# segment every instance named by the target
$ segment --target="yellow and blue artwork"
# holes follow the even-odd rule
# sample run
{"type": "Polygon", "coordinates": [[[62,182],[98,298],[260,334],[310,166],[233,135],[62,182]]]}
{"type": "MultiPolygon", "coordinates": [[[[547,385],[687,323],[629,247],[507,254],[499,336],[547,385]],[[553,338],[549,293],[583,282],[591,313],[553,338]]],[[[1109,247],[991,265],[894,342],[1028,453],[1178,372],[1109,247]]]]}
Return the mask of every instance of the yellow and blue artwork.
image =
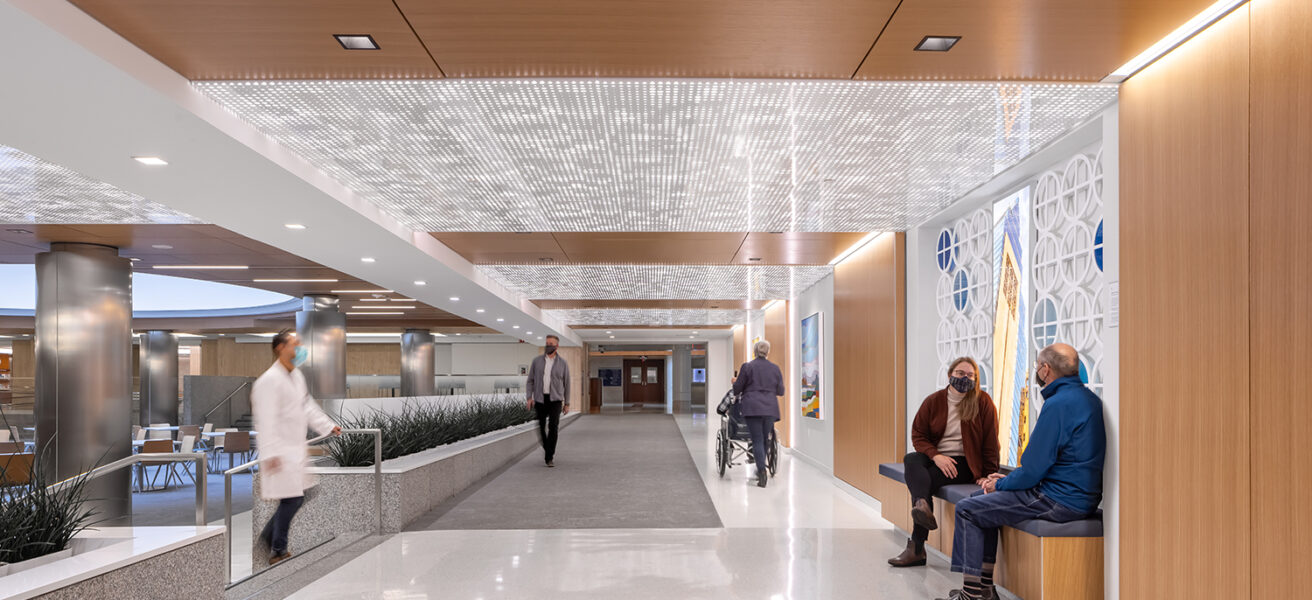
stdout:
{"type": "Polygon", "coordinates": [[[821,320],[821,313],[815,313],[801,321],[802,370],[801,379],[801,408],[803,416],[818,419],[823,419],[821,399],[821,379],[823,375],[823,368],[821,320]]]}
{"type": "Polygon", "coordinates": [[[1016,466],[1028,439],[1029,411],[1028,361],[1031,351],[1026,333],[1028,329],[1029,258],[1025,251],[1029,246],[1029,190],[1026,188],[994,204],[994,289],[996,293],[993,360],[994,401],[997,407],[1002,465],[1016,466]]]}

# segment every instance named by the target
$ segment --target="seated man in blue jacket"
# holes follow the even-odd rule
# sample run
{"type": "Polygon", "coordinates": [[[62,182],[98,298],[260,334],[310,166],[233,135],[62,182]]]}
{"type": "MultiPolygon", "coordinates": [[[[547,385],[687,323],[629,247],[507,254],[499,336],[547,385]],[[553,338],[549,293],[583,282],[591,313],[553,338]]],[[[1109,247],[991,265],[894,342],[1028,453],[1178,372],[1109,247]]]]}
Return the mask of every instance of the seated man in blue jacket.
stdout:
{"type": "Polygon", "coordinates": [[[956,505],[952,571],[964,573],[964,589],[952,591],[948,600],[976,600],[997,598],[992,579],[1000,527],[1031,519],[1065,522],[1082,519],[1095,512],[1101,500],[1102,478],[1105,450],[1105,433],[1101,401],[1079,379],[1079,358],[1075,348],[1065,344],[1054,344],[1039,352],[1035,376],[1045,400],[1019,467],[1008,475],[994,474],[984,483],[982,491],[956,505]]]}

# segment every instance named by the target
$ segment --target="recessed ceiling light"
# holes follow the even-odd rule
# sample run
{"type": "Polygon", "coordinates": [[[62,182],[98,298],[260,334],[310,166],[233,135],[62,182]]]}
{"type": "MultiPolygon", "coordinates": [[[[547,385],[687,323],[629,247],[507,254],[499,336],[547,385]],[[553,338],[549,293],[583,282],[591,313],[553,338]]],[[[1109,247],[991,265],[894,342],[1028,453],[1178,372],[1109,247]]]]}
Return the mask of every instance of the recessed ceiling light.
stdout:
{"type": "Polygon", "coordinates": [[[461,336],[463,334],[458,332],[453,335],[457,336],[461,336]]]}
{"type": "Polygon", "coordinates": [[[512,329],[518,329],[521,327],[518,325],[514,325],[513,324],[512,329]]]}
{"type": "Polygon", "coordinates": [[[249,269],[249,266],[241,265],[154,265],[152,268],[160,270],[244,270],[249,269]]]}
{"type": "Polygon", "coordinates": [[[163,244],[152,244],[152,248],[156,249],[167,250],[175,248],[171,245],[163,244]]]}
{"type": "Polygon", "coordinates": [[[367,302],[385,302],[389,300],[386,298],[362,298],[358,301],[367,302]]]}
{"type": "Polygon", "coordinates": [[[698,331],[694,331],[691,333],[695,335],[699,333],[698,331]]]}
{"type": "Polygon", "coordinates": [[[268,283],[334,283],[338,282],[338,279],[289,278],[257,278],[252,280],[253,282],[268,283]]]}
{"type": "Polygon", "coordinates": [[[477,314],[478,313],[484,313],[485,311],[485,309],[481,308],[476,309],[477,314]]]}
{"type": "Polygon", "coordinates": [[[758,262],[762,260],[762,258],[760,257],[749,257],[748,259],[749,261],[758,262]]]}
{"type": "Polygon", "coordinates": [[[458,297],[452,296],[454,297],[449,297],[449,300],[453,302],[457,302],[461,299],[458,297]]]}
{"type": "Polygon", "coordinates": [[[614,339],[615,337],[614,335],[610,335],[609,337],[610,339],[614,339]]]}
{"type": "Polygon", "coordinates": [[[345,50],[379,50],[380,48],[370,34],[334,34],[334,37],[345,50]]]}
{"type": "Polygon", "coordinates": [[[152,166],[163,166],[168,164],[166,161],[159,157],[151,156],[133,156],[132,158],[142,164],[152,166]]]}
{"type": "Polygon", "coordinates": [[[404,312],[388,312],[379,311],[375,312],[346,312],[345,315],[404,315],[404,312]]]}
{"type": "Polygon", "coordinates": [[[390,301],[397,302],[416,302],[416,300],[411,298],[394,298],[390,301]]]}
{"type": "Polygon", "coordinates": [[[305,230],[306,226],[302,224],[293,223],[289,223],[284,225],[284,227],[290,230],[305,230]]]}
{"type": "Polygon", "coordinates": [[[414,284],[420,286],[424,286],[426,285],[426,281],[421,280],[418,280],[414,281],[414,284]]]}
{"type": "Polygon", "coordinates": [[[915,48],[916,51],[940,52],[945,52],[951,49],[961,38],[960,36],[925,36],[915,48]]]}
{"type": "Polygon", "coordinates": [[[331,293],[338,294],[347,294],[362,293],[366,294],[383,293],[392,293],[392,290],[384,289],[362,290],[364,289],[345,289],[343,290],[331,290],[331,293]]]}
{"type": "Polygon", "coordinates": [[[531,331],[526,331],[526,335],[531,335],[534,333],[531,331]]]}
{"type": "Polygon", "coordinates": [[[353,309],[388,310],[394,310],[403,309],[408,310],[416,308],[412,305],[405,306],[389,305],[357,305],[350,307],[353,309]]]}
{"type": "Polygon", "coordinates": [[[365,263],[373,263],[377,260],[371,257],[362,257],[360,260],[365,263]]]}
{"type": "Polygon", "coordinates": [[[613,332],[611,331],[606,331],[607,334],[611,334],[613,332]]]}
{"type": "Polygon", "coordinates": [[[496,321],[499,322],[504,322],[505,319],[503,318],[497,318],[496,321]]]}
{"type": "Polygon", "coordinates": [[[692,335],[689,336],[690,339],[694,339],[696,337],[692,335]]]}

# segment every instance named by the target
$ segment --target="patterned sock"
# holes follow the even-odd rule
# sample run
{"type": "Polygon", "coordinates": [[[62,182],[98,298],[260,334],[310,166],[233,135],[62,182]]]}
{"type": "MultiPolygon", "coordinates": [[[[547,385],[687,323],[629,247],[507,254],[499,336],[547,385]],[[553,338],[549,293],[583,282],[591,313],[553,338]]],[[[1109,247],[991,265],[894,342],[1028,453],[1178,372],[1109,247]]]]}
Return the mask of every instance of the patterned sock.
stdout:
{"type": "Polygon", "coordinates": [[[989,596],[996,597],[993,577],[995,564],[991,562],[985,562],[982,566],[982,571],[980,579],[983,591],[989,596]]]}
{"type": "Polygon", "coordinates": [[[981,582],[981,578],[978,576],[965,575],[962,589],[963,597],[972,600],[978,600],[983,598],[983,588],[981,582]]]}

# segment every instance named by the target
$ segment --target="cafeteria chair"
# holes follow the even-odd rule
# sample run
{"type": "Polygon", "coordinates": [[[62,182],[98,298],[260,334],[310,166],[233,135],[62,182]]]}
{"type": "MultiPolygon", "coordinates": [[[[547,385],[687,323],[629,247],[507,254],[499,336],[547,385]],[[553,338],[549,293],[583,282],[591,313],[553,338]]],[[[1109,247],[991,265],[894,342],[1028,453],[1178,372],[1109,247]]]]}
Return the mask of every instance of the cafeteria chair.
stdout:
{"type": "MultiPolygon", "coordinates": [[[[153,430],[149,431],[148,439],[167,439],[172,440],[173,438],[172,431],[165,429],[167,430],[153,430]]],[[[149,427],[169,427],[170,423],[152,423],[149,427]]]]}
{"type": "MultiPolygon", "coordinates": [[[[171,467],[173,463],[165,461],[146,461],[138,463],[138,491],[159,491],[167,488],[173,476],[171,467]],[[149,467],[156,467],[151,480],[151,486],[148,490],[145,486],[145,470],[149,467]],[[163,487],[156,487],[156,482],[161,471],[165,472],[166,480],[163,487]]],[[[148,439],[143,445],[141,454],[173,453],[173,441],[169,439],[148,439]]]]}

